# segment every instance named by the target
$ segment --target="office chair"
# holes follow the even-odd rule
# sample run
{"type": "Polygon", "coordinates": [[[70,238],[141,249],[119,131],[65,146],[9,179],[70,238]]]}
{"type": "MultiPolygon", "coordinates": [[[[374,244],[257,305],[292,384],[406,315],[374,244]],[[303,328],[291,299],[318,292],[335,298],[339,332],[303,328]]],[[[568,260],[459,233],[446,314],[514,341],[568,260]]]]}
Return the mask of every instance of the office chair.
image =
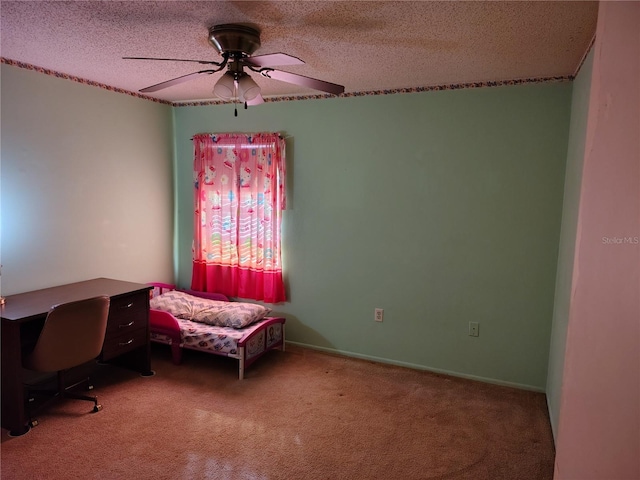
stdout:
{"type": "MultiPolygon", "coordinates": [[[[73,393],[68,390],[78,384],[67,386],[65,375],[69,369],[80,366],[97,358],[101,351],[105,337],[110,300],[108,296],[100,296],[92,298],[56,305],[49,310],[42,330],[33,351],[22,360],[25,368],[38,372],[57,373],[57,390],[48,392],[54,395],[39,408],[49,404],[51,400],[65,397],[90,401],[94,403],[93,413],[101,410],[102,406],[98,404],[97,397],[73,393]]],[[[38,424],[37,420],[31,419],[31,410],[28,405],[29,425],[34,426],[38,424]]],[[[33,399],[29,397],[30,403],[33,399]]]]}

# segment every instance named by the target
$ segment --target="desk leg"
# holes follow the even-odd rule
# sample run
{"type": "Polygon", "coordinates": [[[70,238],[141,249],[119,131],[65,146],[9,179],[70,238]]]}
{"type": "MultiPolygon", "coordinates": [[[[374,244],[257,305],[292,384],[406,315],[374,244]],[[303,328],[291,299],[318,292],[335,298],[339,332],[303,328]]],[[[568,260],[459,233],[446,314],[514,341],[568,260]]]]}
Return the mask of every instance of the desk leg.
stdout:
{"type": "Polygon", "coordinates": [[[29,431],[24,406],[24,392],[22,372],[20,322],[2,321],[1,339],[1,362],[2,410],[1,414],[2,426],[8,429],[13,436],[23,435],[29,431]]]}

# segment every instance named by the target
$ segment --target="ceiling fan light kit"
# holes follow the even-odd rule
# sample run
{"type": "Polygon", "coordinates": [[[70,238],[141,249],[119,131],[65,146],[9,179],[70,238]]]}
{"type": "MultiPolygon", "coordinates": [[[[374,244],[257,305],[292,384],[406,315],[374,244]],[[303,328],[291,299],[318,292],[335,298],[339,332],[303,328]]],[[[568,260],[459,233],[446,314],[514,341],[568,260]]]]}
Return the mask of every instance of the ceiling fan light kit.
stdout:
{"type": "Polygon", "coordinates": [[[265,77],[336,95],[344,93],[344,86],[272,68],[279,65],[303,65],[303,61],[290,55],[279,53],[251,56],[261,45],[259,31],[249,26],[233,24],[224,24],[210,27],[208,41],[224,59],[220,62],[201,60],[190,60],[166,58],[122,57],[126,59],[194,62],[214,67],[178,77],[140,90],[140,92],[154,92],[195,78],[203,74],[210,75],[227,68],[226,72],[220,77],[214,86],[213,93],[220,98],[227,101],[237,97],[242,101],[252,105],[263,103],[260,86],[244,71],[244,67],[265,77]]]}
{"type": "Polygon", "coordinates": [[[230,100],[234,96],[235,90],[235,80],[234,76],[232,72],[227,72],[221,76],[214,86],[213,93],[218,97],[224,100],[230,100]]]}
{"type": "Polygon", "coordinates": [[[261,92],[260,87],[256,83],[249,75],[245,73],[238,78],[238,87],[240,94],[242,100],[248,101],[252,100],[258,96],[261,92]]]}

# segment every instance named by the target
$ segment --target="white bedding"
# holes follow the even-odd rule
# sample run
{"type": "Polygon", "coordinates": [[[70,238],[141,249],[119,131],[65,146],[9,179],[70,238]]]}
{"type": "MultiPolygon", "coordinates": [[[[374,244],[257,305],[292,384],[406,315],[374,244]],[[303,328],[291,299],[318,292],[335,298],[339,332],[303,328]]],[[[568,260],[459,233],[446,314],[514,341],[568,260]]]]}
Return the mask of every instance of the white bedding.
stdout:
{"type": "MultiPolygon", "coordinates": [[[[194,296],[184,292],[173,290],[154,297],[150,300],[150,308],[168,312],[178,319],[188,320],[205,324],[208,326],[229,327],[236,329],[244,328],[262,319],[272,310],[262,305],[242,302],[229,302],[206,299],[194,296]]],[[[207,331],[211,331],[211,327],[207,327],[207,331]]]]}

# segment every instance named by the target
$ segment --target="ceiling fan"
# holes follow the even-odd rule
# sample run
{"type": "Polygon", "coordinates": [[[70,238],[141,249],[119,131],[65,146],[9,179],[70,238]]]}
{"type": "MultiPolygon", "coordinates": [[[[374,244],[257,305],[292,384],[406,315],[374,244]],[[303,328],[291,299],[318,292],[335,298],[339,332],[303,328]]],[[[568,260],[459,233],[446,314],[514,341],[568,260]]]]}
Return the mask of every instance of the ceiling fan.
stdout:
{"type": "Polygon", "coordinates": [[[171,58],[127,57],[122,59],[173,61],[193,62],[213,66],[213,68],[198,71],[141,89],[142,93],[153,92],[188,81],[203,75],[209,75],[227,69],[214,86],[213,93],[225,100],[229,100],[237,96],[246,105],[256,105],[264,102],[259,87],[244,68],[258,73],[265,77],[337,95],[344,93],[344,86],[296,74],[274,69],[275,66],[301,65],[305,63],[296,57],[282,53],[267,54],[256,56],[251,56],[260,46],[260,31],[248,26],[233,24],[224,24],[210,27],[208,40],[223,58],[221,62],[202,60],[175,59],[171,58]]]}

